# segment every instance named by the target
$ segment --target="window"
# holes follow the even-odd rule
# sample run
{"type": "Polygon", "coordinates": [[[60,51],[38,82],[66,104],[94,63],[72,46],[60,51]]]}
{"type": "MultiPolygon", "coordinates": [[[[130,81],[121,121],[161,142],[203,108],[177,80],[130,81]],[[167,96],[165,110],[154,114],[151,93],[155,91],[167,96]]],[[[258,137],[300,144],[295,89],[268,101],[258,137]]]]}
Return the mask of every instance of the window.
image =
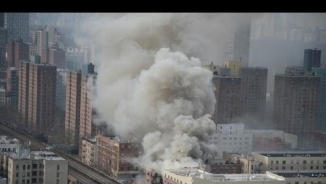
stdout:
{"type": "Polygon", "coordinates": [[[33,171],[32,174],[32,176],[37,176],[37,171],[33,171]]]}
{"type": "Polygon", "coordinates": [[[16,169],[19,170],[19,165],[16,165],[16,169]]]}
{"type": "Polygon", "coordinates": [[[304,159],[303,164],[306,164],[306,160],[305,161],[304,159]]]}
{"type": "Polygon", "coordinates": [[[28,165],[27,167],[28,171],[30,169],[30,165],[28,165]]]}
{"type": "Polygon", "coordinates": [[[23,166],[23,170],[27,169],[26,168],[24,164],[23,166]]]}
{"type": "Polygon", "coordinates": [[[43,168],[42,164],[39,164],[39,168],[43,168]]]}
{"type": "Polygon", "coordinates": [[[56,182],[56,184],[59,184],[59,179],[57,179],[56,182]]]}
{"type": "Polygon", "coordinates": [[[120,171],[123,171],[123,167],[120,167],[120,171]]]}
{"type": "Polygon", "coordinates": [[[37,164],[33,164],[32,167],[34,169],[38,168],[37,167],[37,164]]]}
{"type": "Polygon", "coordinates": [[[61,176],[60,175],[58,171],[57,173],[57,177],[61,176]]]}
{"type": "Polygon", "coordinates": [[[282,161],[282,164],[286,164],[286,161],[282,161]]]}
{"type": "Polygon", "coordinates": [[[25,177],[25,172],[23,172],[22,175],[22,177],[25,177]]]}
{"type": "Polygon", "coordinates": [[[19,172],[16,172],[16,177],[19,177],[19,172]]]}
{"type": "Polygon", "coordinates": [[[276,164],[279,164],[279,161],[276,161],[276,164]]]}
{"type": "Polygon", "coordinates": [[[57,165],[57,170],[60,170],[60,165],[57,165]]]}
{"type": "Polygon", "coordinates": [[[30,175],[30,172],[27,172],[27,177],[31,176],[30,175]]]}
{"type": "Polygon", "coordinates": [[[290,169],[293,170],[293,166],[291,166],[290,169]]]}

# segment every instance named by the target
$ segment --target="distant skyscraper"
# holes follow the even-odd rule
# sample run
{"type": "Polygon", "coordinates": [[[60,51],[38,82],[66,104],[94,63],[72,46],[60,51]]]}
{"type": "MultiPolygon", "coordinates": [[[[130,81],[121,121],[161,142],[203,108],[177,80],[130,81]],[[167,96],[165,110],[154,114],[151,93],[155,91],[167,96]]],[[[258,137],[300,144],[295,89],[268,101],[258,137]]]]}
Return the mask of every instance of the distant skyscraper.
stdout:
{"type": "Polygon", "coordinates": [[[219,124],[223,124],[230,123],[231,120],[240,116],[241,114],[241,78],[239,77],[217,76],[216,75],[213,79],[214,84],[216,89],[215,90],[215,94],[216,102],[215,111],[213,115],[213,119],[215,123],[219,124]]]}
{"type": "Polygon", "coordinates": [[[244,20],[240,22],[237,23],[234,36],[233,60],[237,60],[241,59],[243,66],[249,66],[249,58],[250,40],[251,24],[251,20],[244,20]]]}
{"type": "Polygon", "coordinates": [[[48,58],[48,62],[49,64],[57,66],[57,68],[64,69],[65,67],[65,51],[59,48],[57,44],[52,45],[49,49],[48,53],[49,57],[48,58]]]}
{"type": "Polygon", "coordinates": [[[22,62],[19,74],[19,100],[18,104],[19,110],[23,116],[22,122],[28,123],[28,128],[30,129],[32,134],[37,135],[44,133],[46,134],[50,132],[55,122],[55,111],[56,73],[56,67],[51,65],[37,64],[22,62]]]}
{"type": "Polygon", "coordinates": [[[87,64],[82,65],[82,73],[85,74],[94,74],[94,65],[91,63],[87,64]]]}
{"type": "Polygon", "coordinates": [[[80,115],[81,83],[81,72],[76,72],[72,71],[72,72],[67,73],[66,80],[66,99],[65,130],[65,143],[70,146],[74,146],[76,148],[80,147],[79,146],[79,135],[80,119],[80,115]]]}
{"type": "Polygon", "coordinates": [[[304,62],[303,66],[305,70],[310,71],[311,71],[312,67],[320,67],[321,65],[321,50],[313,49],[305,49],[304,54],[304,62]]]}
{"type": "Polygon", "coordinates": [[[311,139],[313,136],[318,118],[319,98],[320,78],[315,76],[295,75],[279,74],[275,76],[274,93],[273,120],[277,128],[286,132],[297,135],[299,140],[297,141],[303,146],[312,146],[311,143],[313,142],[308,143],[304,141],[311,139]]]}
{"type": "Polygon", "coordinates": [[[6,90],[9,95],[11,99],[11,103],[14,107],[18,107],[18,72],[17,68],[11,67],[7,69],[7,86],[6,90]]]}
{"type": "Polygon", "coordinates": [[[29,42],[29,13],[4,13],[4,27],[7,29],[8,33],[8,41],[13,41],[17,40],[21,38],[25,42],[29,42]]]}
{"type": "Polygon", "coordinates": [[[18,64],[23,61],[25,61],[26,62],[30,60],[29,55],[29,46],[26,42],[25,44],[21,38],[20,40],[16,41],[10,41],[7,45],[8,49],[7,53],[8,67],[14,67],[19,68],[20,65],[18,64]]]}
{"type": "MultiPolygon", "coordinates": [[[[0,26],[0,68],[5,68],[7,67],[6,58],[6,51],[7,35],[7,30],[5,28],[1,28],[0,26]]],[[[1,12],[0,15],[1,16],[1,12]]],[[[1,20],[1,17],[0,18],[1,20]]]]}
{"type": "Polygon", "coordinates": [[[242,67],[240,70],[241,84],[242,82],[241,89],[242,109],[242,113],[245,115],[249,115],[260,119],[264,118],[265,111],[266,107],[266,100],[267,80],[268,68],[248,67],[242,67]]]}

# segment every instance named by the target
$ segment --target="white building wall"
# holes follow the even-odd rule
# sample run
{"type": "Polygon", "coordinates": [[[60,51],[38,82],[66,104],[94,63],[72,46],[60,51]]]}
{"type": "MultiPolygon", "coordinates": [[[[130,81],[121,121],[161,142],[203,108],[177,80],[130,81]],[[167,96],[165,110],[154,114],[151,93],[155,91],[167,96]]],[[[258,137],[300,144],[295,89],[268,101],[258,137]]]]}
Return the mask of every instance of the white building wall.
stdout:
{"type": "Polygon", "coordinates": [[[211,136],[210,143],[212,143],[216,145],[218,149],[217,151],[218,153],[218,158],[222,158],[223,156],[223,152],[237,152],[246,154],[252,152],[253,134],[244,131],[244,124],[218,124],[217,127],[216,133],[211,136]]]}
{"type": "Polygon", "coordinates": [[[43,161],[44,167],[44,184],[66,184],[68,180],[68,160],[45,160],[43,161]]]}

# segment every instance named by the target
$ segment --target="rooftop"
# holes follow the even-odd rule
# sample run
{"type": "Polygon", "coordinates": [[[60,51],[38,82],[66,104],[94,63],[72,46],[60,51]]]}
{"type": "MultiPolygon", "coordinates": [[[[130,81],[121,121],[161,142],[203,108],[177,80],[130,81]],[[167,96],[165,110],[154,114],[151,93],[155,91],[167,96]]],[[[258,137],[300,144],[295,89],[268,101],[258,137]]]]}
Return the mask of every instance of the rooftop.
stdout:
{"type": "Polygon", "coordinates": [[[284,181],[283,177],[272,174],[222,174],[215,174],[209,173],[199,169],[192,168],[190,169],[181,169],[167,170],[167,171],[180,176],[191,177],[203,179],[205,179],[216,182],[221,181],[249,181],[247,180],[254,181],[276,181],[274,180],[284,181]]]}
{"type": "Polygon", "coordinates": [[[35,155],[35,159],[50,160],[65,160],[64,158],[60,157],[54,153],[49,151],[32,151],[30,155],[29,156],[30,159],[30,156],[34,154],[35,155]]]}
{"type": "Polygon", "coordinates": [[[325,171],[321,172],[311,170],[309,171],[298,171],[300,172],[296,171],[276,171],[278,172],[273,171],[273,173],[284,177],[287,178],[305,177],[324,177],[324,178],[326,177],[326,173],[325,171]]]}
{"type": "Polygon", "coordinates": [[[284,151],[274,152],[270,151],[272,152],[255,152],[257,153],[267,157],[326,157],[326,152],[324,151],[286,151],[288,152],[284,151]]]}

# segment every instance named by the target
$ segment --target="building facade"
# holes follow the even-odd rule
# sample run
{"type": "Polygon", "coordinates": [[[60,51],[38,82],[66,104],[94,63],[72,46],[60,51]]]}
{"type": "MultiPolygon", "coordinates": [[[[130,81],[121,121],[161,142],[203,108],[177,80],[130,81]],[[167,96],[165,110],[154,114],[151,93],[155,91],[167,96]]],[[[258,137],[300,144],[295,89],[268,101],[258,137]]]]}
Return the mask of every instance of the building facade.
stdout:
{"type": "Polygon", "coordinates": [[[18,109],[22,116],[22,122],[27,124],[28,129],[34,134],[38,135],[42,133],[48,133],[54,125],[55,113],[56,72],[56,67],[54,66],[43,64],[21,63],[19,83],[19,96],[18,109]]]}
{"type": "Polygon", "coordinates": [[[240,67],[241,87],[242,114],[245,115],[252,116],[259,119],[263,119],[265,117],[266,103],[267,80],[268,69],[266,68],[250,67],[242,67],[241,69],[240,67]]]}
{"type": "Polygon", "coordinates": [[[210,142],[211,143],[215,144],[218,149],[217,151],[218,153],[218,157],[221,158],[223,157],[223,152],[235,152],[248,153],[252,152],[252,150],[253,134],[249,132],[246,132],[244,128],[244,124],[217,124],[216,134],[215,132],[211,137],[210,142]]]}
{"type": "Polygon", "coordinates": [[[320,67],[321,65],[321,50],[313,49],[305,49],[304,54],[304,61],[303,66],[306,71],[311,71],[312,69],[312,67],[320,67]]]}
{"type": "Polygon", "coordinates": [[[274,93],[273,116],[273,120],[278,130],[282,130],[289,133],[294,134],[298,136],[298,141],[300,147],[307,147],[314,146],[311,141],[313,137],[313,133],[315,129],[318,118],[319,98],[320,82],[320,78],[315,76],[300,76],[284,75],[280,74],[275,76],[274,93]]]}
{"type": "Polygon", "coordinates": [[[98,159],[97,153],[98,154],[97,142],[96,137],[92,139],[84,138],[82,140],[82,145],[81,158],[82,162],[89,166],[96,167],[97,167],[98,163],[97,161],[98,159]]]}
{"type": "Polygon", "coordinates": [[[70,146],[77,148],[79,147],[79,137],[80,117],[80,113],[81,91],[81,72],[69,72],[68,74],[67,72],[66,82],[67,80],[66,87],[66,101],[65,122],[65,143],[70,146]]]}
{"type": "Polygon", "coordinates": [[[216,124],[221,124],[230,123],[231,120],[240,116],[242,111],[241,110],[241,78],[239,77],[217,76],[213,77],[213,82],[215,86],[215,93],[216,103],[215,110],[213,115],[213,119],[216,124]]]}
{"type": "Polygon", "coordinates": [[[22,40],[21,38],[20,40],[12,41],[9,42],[7,46],[7,48],[8,54],[7,52],[8,67],[12,67],[19,68],[19,63],[23,61],[26,62],[27,62],[30,60],[29,55],[29,45],[22,40]]]}
{"type": "Polygon", "coordinates": [[[49,49],[49,58],[48,62],[49,64],[57,66],[57,68],[62,69],[66,68],[65,67],[65,52],[61,49],[59,48],[57,44],[52,45],[49,49]]]}
{"type": "Polygon", "coordinates": [[[8,184],[25,183],[25,184],[30,183],[40,184],[47,183],[62,184],[66,184],[68,180],[68,160],[63,159],[63,158],[58,156],[51,152],[43,151],[33,151],[29,154],[20,155],[14,154],[10,154],[4,155],[4,159],[8,163],[4,166],[6,171],[5,175],[8,179],[8,184]]]}
{"type": "Polygon", "coordinates": [[[7,67],[6,56],[6,52],[7,36],[7,30],[4,28],[0,26],[0,69],[5,69],[7,67]]]}
{"type": "Polygon", "coordinates": [[[233,53],[233,60],[241,60],[243,64],[243,66],[249,66],[249,54],[250,44],[251,24],[251,20],[241,20],[243,21],[238,21],[235,28],[234,38],[233,53]]]}
{"type": "Polygon", "coordinates": [[[7,30],[7,40],[9,41],[13,41],[21,39],[26,43],[29,42],[29,13],[4,13],[4,26],[7,30]]]}
{"type": "Polygon", "coordinates": [[[13,67],[9,67],[7,71],[7,86],[6,90],[7,94],[11,97],[11,103],[14,107],[18,107],[18,69],[13,67]]]}
{"type": "Polygon", "coordinates": [[[232,76],[236,76],[238,77],[240,72],[240,68],[244,65],[243,64],[241,60],[227,60],[229,61],[224,61],[223,64],[224,67],[230,68],[230,75],[232,76]]]}
{"type": "Polygon", "coordinates": [[[127,179],[134,178],[139,172],[139,167],[135,166],[128,162],[127,158],[138,157],[139,146],[137,143],[121,141],[118,137],[108,137],[101,134],[97,134],[98,146],[98,165],[100,170],[107,173],[111,174],[116,177],[120,179],[127,179]]]}
{"type": "Polygon", "coordinates": [[[314,68],[313,66],[312,71],[316,77],[317,76],[320,77],[320,82],[319,95],[319,99],[318,116],[318,120],[316,126],[316,130],[323,131],[325,131],[326,133],[326,68],[314,68]]]}

